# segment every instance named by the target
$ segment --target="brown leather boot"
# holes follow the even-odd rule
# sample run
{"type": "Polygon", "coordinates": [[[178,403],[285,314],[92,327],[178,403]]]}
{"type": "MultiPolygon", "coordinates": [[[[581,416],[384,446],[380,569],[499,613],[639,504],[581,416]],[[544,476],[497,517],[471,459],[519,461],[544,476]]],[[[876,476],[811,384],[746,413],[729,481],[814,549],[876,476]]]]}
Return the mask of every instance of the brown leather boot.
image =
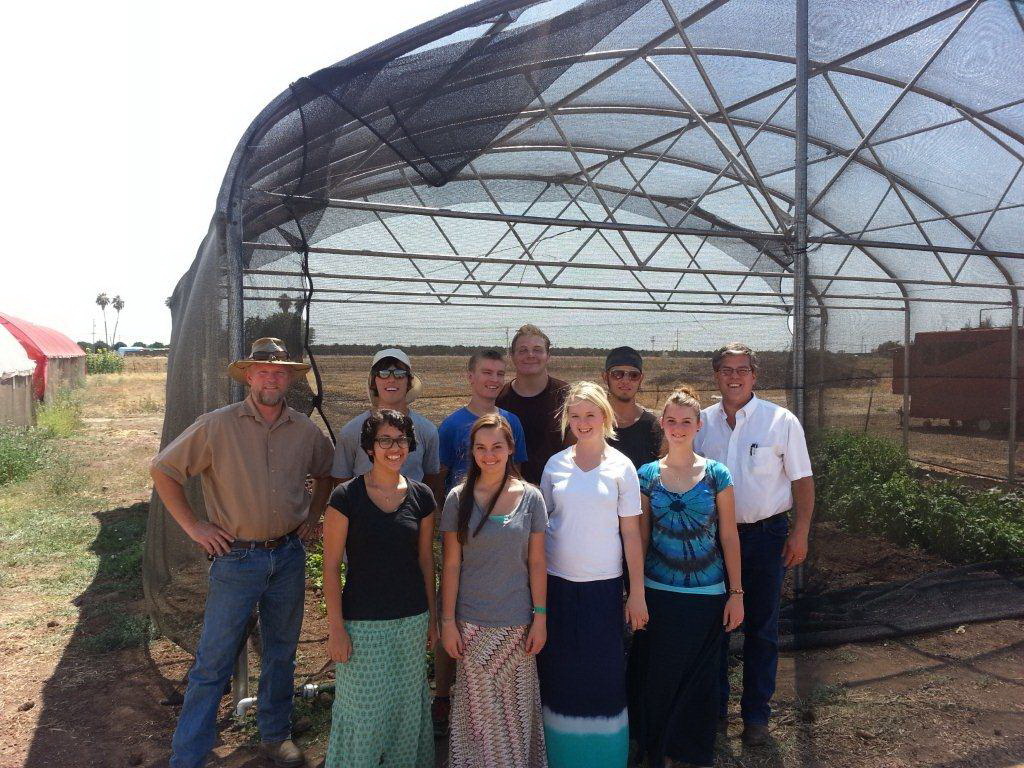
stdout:
{"type": "Polygon", "coordinates": [[[291,739],[276,742],[261,742],[260,749],[264,756],[271,760],[276,768],[301,768],[306,765],[303,753],[291,739]]]}
{"type": "Polygon", "coordinates": [[[745,723],[742,734],[742,743],[747,746],[757,747],[767,745],[771,740],[768,725],[745,723]]]}

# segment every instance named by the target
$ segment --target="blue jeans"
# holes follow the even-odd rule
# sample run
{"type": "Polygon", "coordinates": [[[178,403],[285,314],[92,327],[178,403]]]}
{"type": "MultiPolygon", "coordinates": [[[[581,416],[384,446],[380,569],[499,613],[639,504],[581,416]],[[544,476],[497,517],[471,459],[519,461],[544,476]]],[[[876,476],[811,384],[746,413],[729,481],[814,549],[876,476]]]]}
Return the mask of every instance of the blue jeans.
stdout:
{"type": "Polygon", "coordinates": [[[274,549],[234,549],[226,555],[215,557],[209,570],[209,585],[203,626],[194,664],[190,672],[182,709],[172,742],[171,768],[201,768],[215,742],[217,709],[243,639],[247,621],[258,605],[262,654],[258,694],[257,721],[262,741],[278,741],[290,738],[294,683],[295,655],[303,617],[305,577],[305,550],[297,536],[274,549]]]}
{"type": "MultiPolygon", "coordinates": [[[[744,722],[757,725],[767,725],[770,715],[770,702],[775,690],[778,655],[778,632],[780,599],[785,570],[782,560],[782,553],[789,529],[788,517],[783,514],[772,518],[762,525],[751,528],[740,528],[741,568],[744,596],[743,688],[741,700],[741,712],[744,722]]],[[[729,694],[728,661],[729,635],[725,634],[721,657],[719,715],[725,718],[729,694]]]]}

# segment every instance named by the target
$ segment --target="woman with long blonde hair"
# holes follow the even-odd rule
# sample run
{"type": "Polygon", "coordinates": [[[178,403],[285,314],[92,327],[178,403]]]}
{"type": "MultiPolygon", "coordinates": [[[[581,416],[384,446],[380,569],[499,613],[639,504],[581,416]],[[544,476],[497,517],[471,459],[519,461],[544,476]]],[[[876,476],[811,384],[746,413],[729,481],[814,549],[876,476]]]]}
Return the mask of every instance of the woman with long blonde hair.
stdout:
{"type": "Polygon", "coordinates": [[[591,382],[578,382],[569,389],[561,414],[562,430],[570,429],[577,443],[549,458],[540,483],[550,519],[546,544],[548,580],[548,642],[538,659],[548,761],[551,768],[624,768],[629,753],[623,641],[623,553],[627,565],[630,589],[625,611],[633,630],[642,629],[647,623],[640,528],[640,490],[636,471],[630,459],[607,443],[615,428],[614,414],[603,388],[591,382]]]}

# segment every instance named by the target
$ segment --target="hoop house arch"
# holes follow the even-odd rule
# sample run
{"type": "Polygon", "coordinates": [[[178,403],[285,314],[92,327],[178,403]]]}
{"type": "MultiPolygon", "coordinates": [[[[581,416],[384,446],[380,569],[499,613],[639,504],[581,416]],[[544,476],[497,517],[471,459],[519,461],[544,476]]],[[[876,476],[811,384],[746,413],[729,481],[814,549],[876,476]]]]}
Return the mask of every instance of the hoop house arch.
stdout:
{"type": "MultiPolygon", "coordinates": [[[[329,374],[331,344],[502,345],[508,331],[528,321],[552,328],[559,346],[707,350],[738,337],[777,354],[785,400],[812,426],[833,422],[832,385],[870,375],[837,360],[893,341],[903,345],[902,377],[909,376],[910,343],[915,332],[958,328],[982,315],[1003,324],[1019,324],[1018,291],[1024,270],[1024,15],[1010,0],[952,0],[904,5],[882,0],[482,0],[295,81],[254,119],[231,158],[207,237],[175,291],[164,444],[202,413],[237,398],[223,372],[230,358],[244,355],[248,336],[270,330],[312,357],[320,374],[305,394],[335,428],[359,393],[338,390],[329,374]]],[[[191,548],[154,502],[147,551],[147,594],[166,635],[191,648],[196,592],[191,548]]],[[[1012,333],[1007,369],[994,371],[1009,398],[1009,436],[999,444],[1001,469],[1015,472],[1017,337],[1012,333]]],[[[894,433],[913,448],[907,417],[894,433]]]]}

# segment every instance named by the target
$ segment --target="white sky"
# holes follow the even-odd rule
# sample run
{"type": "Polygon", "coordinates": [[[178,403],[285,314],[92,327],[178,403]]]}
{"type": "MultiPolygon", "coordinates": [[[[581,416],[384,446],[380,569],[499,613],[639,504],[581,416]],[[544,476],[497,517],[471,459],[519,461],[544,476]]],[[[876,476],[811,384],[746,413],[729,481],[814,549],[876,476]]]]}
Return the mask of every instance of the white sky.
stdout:
{"type": "Polygon", "coordinates": [[[180,0],[176,2],[20,3],[8,7],[0,48],[6,106],[2,203],[7,221],[0,276],[0,310],[57,329],[77,340],[91,341],[95,321],[97,338],[103,337],[102,318],[94,301],[97,293],[120,294],[126,303],[117,337],[124,342],[169,340],[171,318],[163,302],[192,260],[212,216],[219,186],[237,141],[257,113],[293,81],[464,4],[463,0],[394,0],[279,3],[262,0],[180,0]]]}

